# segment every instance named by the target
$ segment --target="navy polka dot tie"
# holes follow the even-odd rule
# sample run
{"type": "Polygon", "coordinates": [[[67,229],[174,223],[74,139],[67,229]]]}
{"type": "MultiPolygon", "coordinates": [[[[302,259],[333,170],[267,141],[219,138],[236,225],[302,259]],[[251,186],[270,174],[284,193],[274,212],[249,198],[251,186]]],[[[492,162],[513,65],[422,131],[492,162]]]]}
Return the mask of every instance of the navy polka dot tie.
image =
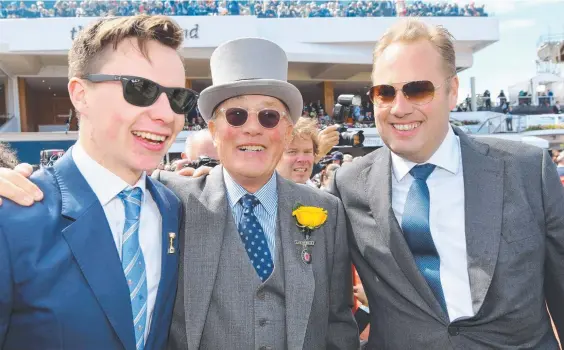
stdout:
{"type": "Polygon", "coordinates": [[[415,260],[416,265],[427,282],[444,311],[448,313],[444,297],[440,276],[440,258],[435,246],[430,230],[429,220],[430,200],[429,190],[426,181],[435,168],[432,164],[416,165],[410,172],[414,180],[409,190],[402,218],[402,228],[406,240],[415,260]]]}
{"type": "Polygon", "coordinates": [[[274,266],[270,250],[269,249],[264,231],[253,211],[254,207],[261,202],[253,195],[247,194],[240,199],[240,202],[243,207],[243,215],[239,224],[238,228],[241,239],[245,246],[245,249],[251,261],[251,262],[262,282],[268,279],[273,270],[274,266]]]}

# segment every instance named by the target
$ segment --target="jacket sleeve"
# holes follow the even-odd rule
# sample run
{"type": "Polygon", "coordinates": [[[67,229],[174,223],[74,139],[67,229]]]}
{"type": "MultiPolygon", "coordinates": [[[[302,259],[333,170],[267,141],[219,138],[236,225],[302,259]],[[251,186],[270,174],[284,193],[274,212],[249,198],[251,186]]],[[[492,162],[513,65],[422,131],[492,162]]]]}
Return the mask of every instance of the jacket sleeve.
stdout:
{"type": "Polygon", "coordinates": [[[337,199],[338,205],[334,246],[333,263],[330,285],[329,322],[327,349],[336,350],[351,349],[359,349],[359,337],[358,328],[352,312],[352,302],[353,298],[352,289],[352,264],[350,258],[347,240],[346,221],[344,209],[341,201],[337,199]]]}
{"type": "Polygon", "coordinates": [[[544,283],[545,293],[548,308],[555,325],[559,338],[564,340],[564,304],[561,299],[564,294],[564,189],[559,179],[556,168],[547,152],[544,151],[542,165],[542,186],[543,204],[545,220],[546,238],[545,271],[544,283]]]}
{"type": "Polygon", "coordinates": [[[2,348],[4,343],[9,326],[12,309],[13,299],[13,282],[12,269],[7,241],[4,233],[0,226],[0,348],[2,348]]]}

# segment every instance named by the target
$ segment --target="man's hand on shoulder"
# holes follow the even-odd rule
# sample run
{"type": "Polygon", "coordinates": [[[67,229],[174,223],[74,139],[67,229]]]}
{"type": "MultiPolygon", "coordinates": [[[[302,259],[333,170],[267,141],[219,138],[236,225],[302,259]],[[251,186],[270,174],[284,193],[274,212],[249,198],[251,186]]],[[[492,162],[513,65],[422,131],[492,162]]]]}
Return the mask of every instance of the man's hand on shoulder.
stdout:
{"type": "Polygon", "coordinates": [[[26,163],[22,163],[15,167],[13,170],[8,168],[0,168],[0,206],[2,203],[2,198],[7,198],[20,205],[25,206],[31,206],[35,201],[39,201],[43,199],[43,192],[32,182],[28,178],[32,175],[33,169],[31,165],[26,163]]]}

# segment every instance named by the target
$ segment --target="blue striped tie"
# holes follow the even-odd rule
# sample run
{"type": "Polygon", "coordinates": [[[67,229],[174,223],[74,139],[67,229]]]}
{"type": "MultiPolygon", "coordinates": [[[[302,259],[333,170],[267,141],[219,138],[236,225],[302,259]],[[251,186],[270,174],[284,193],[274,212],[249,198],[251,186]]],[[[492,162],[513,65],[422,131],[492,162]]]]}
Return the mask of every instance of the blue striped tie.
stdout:
{"type": "Polygon", "coordinates": [[[143,193],[140,188],[136,187],[131,190],[124,190],[118,194],[124,205],[125,209],[125,222],[122,239],[122,265],[129,289],[132,309],[133,322],[136,342],[136,350],[142,350],[144,347],[144,337],[146,325],[147,311],[147,297],[148,291],[144,258],[139,241],[139,229],[141,206],[143,193]]]}
{"type": "Polygon", "coordinates": [[[435,168],[433,164],[424,164],[413,167],[410,173],[413,176],[414,180],[409,190],[402,218],[402,228],[406,240],[415,260],[417,266],[423,276],[443,309],[448,315],[440,278],[440,258],[436,249],[430,230],[429,219],[430,197],[429,190],[426,181],[435,168]]]}
{"type": "Polygon", "coordinates": [[[241,239],[245,246],[245,249],[255,270],[259,276],[262,282],[268,279],[274,269],[274,265],[270,251],[267,243],[265,234],[263,229],[254,213],[254,207],[261,202],[253,195],[247,193],[239,200],[244,209],[242,218],[238,228],[241,239]]]}

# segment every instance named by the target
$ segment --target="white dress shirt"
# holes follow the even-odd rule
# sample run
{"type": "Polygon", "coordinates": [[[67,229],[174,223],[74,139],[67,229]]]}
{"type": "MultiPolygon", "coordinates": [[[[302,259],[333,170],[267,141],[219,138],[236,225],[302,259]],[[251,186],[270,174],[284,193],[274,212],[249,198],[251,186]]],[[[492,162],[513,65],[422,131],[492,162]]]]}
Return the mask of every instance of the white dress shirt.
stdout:
{"type": "Polygon", "coordinates": [[[146,342],[150,329],[151,321],[156,299],[161,273],[162,241],[162,218],[159,210],[150,192],[146,190],[146,174],[144,173],[136,184],[132,187],[126,182],[93,160],[77,142],[72,149],[72,157],[77,167],[88,183],[97,197],[104,211],[115,242],[120,259],[122,255],[122,239],[125,222],[125,210],[122,200],[117,196],[123,189],[141,188],[143,195],[140,217],[139,240],[145,263],[148,293],[147,298],[147,313],[145,335],[146,342]]]}
{"type": "MultiPolygon", "coordinates": [[[[468,272],[465,229],[464,181],[459,139],[450,127],[447,135],[440,146],[427,163],[437,166],[427,180],[430,197],[430,229],[433,240],[440,258],[440,278],[449,315],[451,321],[464,317],[474,316],[468,272]]],[[[409,190],[414,180],[409,171],[417,164],[404,159],[392,152],[392,206],[396,217],[401,227],[403,213],[409,190]]]]}

